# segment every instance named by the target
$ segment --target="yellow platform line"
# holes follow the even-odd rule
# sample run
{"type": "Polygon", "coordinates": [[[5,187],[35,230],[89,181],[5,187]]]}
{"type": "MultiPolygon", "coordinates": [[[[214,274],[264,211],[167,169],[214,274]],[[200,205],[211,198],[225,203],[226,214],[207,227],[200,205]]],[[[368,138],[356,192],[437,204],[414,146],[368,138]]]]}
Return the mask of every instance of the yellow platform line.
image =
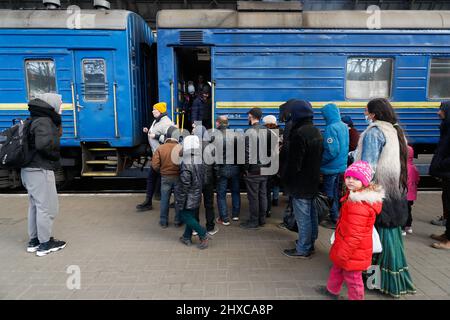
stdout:
{"type": "MultiPolygon", "coordinates": [[[[26,103],[0,103],[0,109],[1,111],[18,110],[28,110],[28,104],[26,103]]],[[[73,111],[73,105],[68,103],[63,103],[62,106],[62,110],[65,111],[73,111]]]]}
{"type": "MultiPolygon", "coordinates": [[[[280,102],[250,102],[246,101],[242,102],[222,102],[218,101],[216,104],[216,109],[224,109],[226,108],[237,109],[257,107],[264,109],[267,108],[277,108],[286,101],[280,102]]],[[[418,101],[416,102],[391,102],[391,105],[395,108],[438,108],[442,102],[418,101]]],[[[329,101],[325,102],[311,102],[313,108],[320,108],[328,103],[333,102],[341,108],[364,108],[367,104],[368,101],[355,102],[343,101],[329,101]]]]}

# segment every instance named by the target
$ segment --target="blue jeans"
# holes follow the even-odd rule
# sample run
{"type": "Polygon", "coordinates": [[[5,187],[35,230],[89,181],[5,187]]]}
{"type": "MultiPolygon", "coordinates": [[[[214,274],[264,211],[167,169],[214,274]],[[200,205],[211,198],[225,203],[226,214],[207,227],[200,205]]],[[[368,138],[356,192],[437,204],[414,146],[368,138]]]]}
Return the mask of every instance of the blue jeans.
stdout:
{"type": "MultiPolygon", "coordinates": [[[[168,224],[169,208],[170,202],[169,204],[171,194],[173,189],[175,188],[175,184],[179,181],[179,176],[161,176],[161,189],[160,212],[160,225],[164,225],[168,224]]],[[[175,223],[180,222],[180,218],[179,213],[177,208],[175,208],[176,214],[175,219],[175,223]]]]}
{"type": "Polygon", "coordinates": [[[318,237],[318,217],[316,213],[312,204],[312,199],[293,198],[293,207],[299,231],[299,236],[296,247],[297,252],[303,255],[307,255],[313,250],[315,241],[318,237]]]}
{"type": "Polygon", "coordinates": [[[340,199],[339,184],[339,180],[340,174],[333,174],[329,175],[323,175],[323,191],[329,198],[333,199],[333,203],[331,208],[330,211],[330,217],[332,221],[336,223],[338,219],[339,215],[339,203],[340,199]]]}
{"type": "Polygon", "coordinates": [[[231,180],[232,209],[232,217],[239,217],[240,211],[241,202],[240,195],[240,171],[239,167],[230,167],[229,170],[222,170],[222,175],[217,180],[217,200],[220,220],[225,221],[229,220],[227,211],[226,194],[227,189],[228,181],[231,180]]]}

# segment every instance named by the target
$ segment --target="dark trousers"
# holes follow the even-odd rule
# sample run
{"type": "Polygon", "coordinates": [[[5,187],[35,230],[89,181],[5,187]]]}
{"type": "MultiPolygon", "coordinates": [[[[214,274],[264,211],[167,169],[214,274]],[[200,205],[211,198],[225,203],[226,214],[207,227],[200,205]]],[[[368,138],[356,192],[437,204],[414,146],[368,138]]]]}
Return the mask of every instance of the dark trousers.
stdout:
{"type": "Polygon", "coordinates": [[[249,218],[248,223],[255,226],[266,223],[265,222],[267,207],[267,176],[246,176],[245,180],[247,191],[247,195],[249,203],[249,208],[250,214],[249,218]]]}
{"type": "Polygon", "coordinates": [[[412,207],[414,203],[414,201],[408,201],[408,217],[405,227],[411,227],[412,225],[412,207]]]}
{"type": "MultiPolygon", "coordinates": [[[[214,188],[213,183],[203,185],[203,191],[202,189],[204,206],[205,210],[206,226],[207,231],[211,231],[214,230],[215,223],[214,221],[215,217],[214,206],[214,188]]],[[[197,220],[198,222],[199,220],[199,214],[200,208],[198,208],[195,212],[195,216],[197,220]]]]}
{"type": "Polygon", "coordinates": [[[447,220],[446,225],[446,229],[445,234],[448,240],[449,238],[450,240],[450,220],[448,215],[448,211],[450,203],[450,179],[448,178],[443,178],[442,188],[443,190],[442,195],[442,199],[444,210],[444,216],[447,220]]]}
{"type": "Polygon", "coordinates": [[[146,196],[151,200],[155,191],[160,193],[160,181],[161,183],[160,176],[160,172],[156,171],[151,167],[149,171],[149,174],[147,178],[147,183],[146,196]]]}
{"type": "Polygon", "coordinates": [[[442,181],[442,198],[443,210],[443,214],[444,218],[448,220],[448,215],[450,208],[450,179],[448,178],[443,178],[442,181]]]}

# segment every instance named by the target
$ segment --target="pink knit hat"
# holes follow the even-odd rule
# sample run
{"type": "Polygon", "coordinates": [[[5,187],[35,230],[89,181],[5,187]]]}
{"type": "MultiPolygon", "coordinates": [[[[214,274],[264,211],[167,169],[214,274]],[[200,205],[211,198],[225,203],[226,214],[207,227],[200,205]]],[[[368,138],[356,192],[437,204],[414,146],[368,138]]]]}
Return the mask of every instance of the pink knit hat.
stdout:
{"type": "Polygon", "coordinates": [[[361,181],[363,185],[367,187],[370,183],[372,179],[373,173],[371,166],[367,162],[363,161],[356,161],[348,167],[346,171],[345,170],[344,178],[349,177],[353,177],[361,181]]]}

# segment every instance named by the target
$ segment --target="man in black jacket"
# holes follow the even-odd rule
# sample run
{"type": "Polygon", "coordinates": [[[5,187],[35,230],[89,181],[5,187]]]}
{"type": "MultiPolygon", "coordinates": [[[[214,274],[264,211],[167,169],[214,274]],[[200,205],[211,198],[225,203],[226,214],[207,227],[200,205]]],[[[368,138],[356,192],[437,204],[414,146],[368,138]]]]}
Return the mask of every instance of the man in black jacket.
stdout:
{"type": "MultiPolygon", "coordinates": [[[[450,205],[450,101],[443,101],[441,104],[438,114],[441,119],[440,132],[440,139],[430,165],[430,175],[441,178],[442,180],[442,199],[444,212],[448,213],[450,205]]],[[[446,223],[446,230],[444,234],[438,235],[434,234],[430,237],[440,242],[432,244],[433,248],[450,250],[450,220],[447,216],[446,223]]]]}
{"type": "Polygon", "coordinates": [[[67,243],[55,239],[51,237],[53,221],[58,212],[58,198],[56,188],[54,170],[59,166],[60,152],[61,120],[60,114],[62,101],[60,95],[51,93],[39,94],[36,99],[31,100],[28,105],[31,117],[30,138],[30,145],[33,156],[31,161],[26,168],[22,168],[21,173],[21,177],[23,185],[27,189],[29,196],[28,229],[30,240],[27,250],[29,252],[36,252],[36,256],[44,256],[51,252],[57,251],[65,247],[67,243]]]}
{"type": "Polygon", "coordinates": [[[283,173],[283,179],[286,191],[293,196],[293,207],[296,218],[299,231],[299,236],[296,247],[297,248],[284,250],[285,256],[300,258],[309,258],[314,251],[314,243],[318,236],[318,218],[313,206],[313,199],[319,191],[320,173],[320,167],[323,150],[323,139],[319,129],[313,125],[313,110],[311,104],[307,101],[301,100],[291,101],[291,111],[292,127],[289,134],[289,145],[286,169],[283,173]]]}

